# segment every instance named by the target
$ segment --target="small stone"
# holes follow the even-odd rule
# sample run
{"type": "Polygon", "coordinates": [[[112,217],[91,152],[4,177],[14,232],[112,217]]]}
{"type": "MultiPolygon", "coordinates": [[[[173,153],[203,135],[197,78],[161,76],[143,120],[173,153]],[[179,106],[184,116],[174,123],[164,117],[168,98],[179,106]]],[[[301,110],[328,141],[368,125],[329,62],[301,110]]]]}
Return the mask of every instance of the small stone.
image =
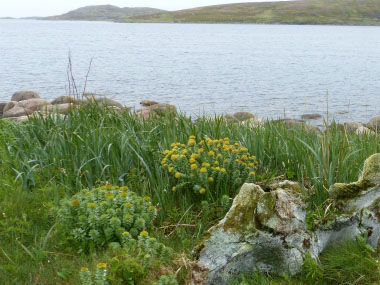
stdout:
{"type": "Polygon", "coordinates": [[[31,99],[40,98],[40,97],[37,92],[31,91],[17,91],[19,92],[15,92],[12,96],[11,101],[16,101],[18,102],[23,100],[27,100],[31,99]]]}
{"type": "Polygon", "coordinates": [[[144,100],[140,102],[141,105],[146,107],[154,105],[159,104],[158,102],[149,100],[144,100]]]}
{"type": "Polygon", "coordinates": [[[256,118],[252,113],[246,112],[238,112],[234,114],[233,113],[233,117],[237,119],[239,121],[245,121],[247,120],[256,118]]]}
{"type": "Polygon", "coordinates": [[[305,120],[313,120],[318,119],[322,117],[322,115],[315,113],[311,114],[305,114],[301,115],[301,118],[305,120]]]}
{"type": "Polygon", "coordinates": [[[5,104],[3,111],[3,114],[14,107],[17,103],[16,101],[11,101],[7,103],[6,102],[6,106],[5,104]]]}

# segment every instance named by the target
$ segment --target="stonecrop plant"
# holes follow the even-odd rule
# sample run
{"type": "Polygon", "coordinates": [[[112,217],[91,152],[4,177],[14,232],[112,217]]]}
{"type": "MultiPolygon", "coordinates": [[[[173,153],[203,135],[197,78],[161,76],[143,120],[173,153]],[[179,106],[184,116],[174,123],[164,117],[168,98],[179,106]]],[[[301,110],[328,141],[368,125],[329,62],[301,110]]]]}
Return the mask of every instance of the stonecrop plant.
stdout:
{"type": "Polygon", "coordinates": [[[178,142],[171,144],[171,149],[164,151],[161,163],[163,167],[167,169],[173,185],[172,191],[197,197],[203,196],[203,200],[214,202],[220,201],[223,196],[234,194],[239,187],[245,182],[250,182],[254,181],[257,164],[256,158],[248,152],[248,149],[237,142],[233,143],[229,138],[219,139],[204,138],[198,141],[195,136],[190,136],[186,145],[178,142]]]}
{"type": "Polygon", "coordinates": [[[129,244],[131,239],[137,239],[140,235],[149,236],[148,232],[153,228],[153,221],[157,214],[156,208],[152,205],[150,197],[142,197],[131,191],[126,187],[111,186],[107,185],[102,187],[90,190],[86,189],[81,191],[68,199],[63,200],[57,215],[59,225],[74,238],[81,243],[83,250],[89,247],[103,247],[112,242],[117,242],[123,245],[129,244]]]}

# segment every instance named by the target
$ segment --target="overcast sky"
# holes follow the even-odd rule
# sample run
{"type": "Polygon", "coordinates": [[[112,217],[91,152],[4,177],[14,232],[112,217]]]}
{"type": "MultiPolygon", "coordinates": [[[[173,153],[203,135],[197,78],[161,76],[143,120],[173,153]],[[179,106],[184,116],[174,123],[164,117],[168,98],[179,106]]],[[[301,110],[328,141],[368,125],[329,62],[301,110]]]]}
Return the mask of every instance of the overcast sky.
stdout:
{"type": "Polygon", "coordinates": [[[48,16],[62,14],[77,8],[90,5],[97,5],[110,4],[122,7],[150,7],[168,10],[176,10],[195,7],[230,3],[251,2],[260,2],[260,0],[0,0],[0,17],[17,17],[40,16],[48,16]]]}

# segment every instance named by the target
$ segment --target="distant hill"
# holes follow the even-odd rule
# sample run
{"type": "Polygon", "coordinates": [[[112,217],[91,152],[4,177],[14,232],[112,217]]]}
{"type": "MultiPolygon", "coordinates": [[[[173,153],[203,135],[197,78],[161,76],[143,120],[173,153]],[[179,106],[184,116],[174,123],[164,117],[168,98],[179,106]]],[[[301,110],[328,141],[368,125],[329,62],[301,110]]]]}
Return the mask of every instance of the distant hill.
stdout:
{"type": "Polygon", "coordinates": [[[99,5],[97,6],[88,6],[77,9],[61,15],[48,17],[39,18],[39,19],[50,20],[75,20],[98,21],[110,21],[121,22],[125,21],[127,17],[149,15],[155,13],[165,12],[166,11],[157,9],[141,7],[142,8],[120,8],[116,6],[108,5],[99,5]]]}
{"type": "Polygon", "coordinates": [[[299,1],[267,2],[243,3],[211,6],[149,15],[139,16],[124,19],[128,22],[178,22],[209,23],[266,23],[295,24],[335,24],[358,25],[380,25],[380,0],[303,0],[299,1]]]}

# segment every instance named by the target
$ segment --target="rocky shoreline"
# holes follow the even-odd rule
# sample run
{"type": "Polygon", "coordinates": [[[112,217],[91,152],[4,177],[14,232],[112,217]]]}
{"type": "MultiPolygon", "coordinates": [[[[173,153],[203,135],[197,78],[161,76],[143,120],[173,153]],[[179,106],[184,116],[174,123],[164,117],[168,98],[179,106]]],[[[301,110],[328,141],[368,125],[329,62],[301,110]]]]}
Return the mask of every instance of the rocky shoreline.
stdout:
{"type": "MultiPolygon", "coordinates": [[[[41,98],[37,92],[31,91],[17,91],[11,97],[10,102],[0,102],[0,117],[6,120],[18,122],[23,122],[34,116],[45,116],[52,113],[64,116],[72,109],[92,104],[96,104],[116,111],[129,110],[132,108],[124,106],[120,103],[103,95],[91,93],[85,93],[80,96],[69,96],[67,95],[58,97],[50,102],[41,98]]],[[[178,114],[177,108],[173,105],[147,100],[140,101],[142,108],[135,111],[136,115],[140,116],[145,119],[170,113],[174,116],[178,114]]],[[[380,115],[373,118],[366,123],[352,122],[346,122],[342,124],[336,124],[336,128],[359,134],[375,134],[380,124],[380,115]]],[[[300,120],[292,119],[288,119],[272,120],[276,122],[282,121],[286,127],[291,128],[300,127],[313,132],[319,132],[322,130],[311,123],[314,120],[323,119],[322,115],[316,113],[314,114],[302,114],[300,120]]],[[[247,123],[255,127],[264,125],[264,120],[257,117],[253,114],[249,112],[236,112],[238,113],[224,115],[224,118],[229,121],[239,123],[247,123]]]]}

